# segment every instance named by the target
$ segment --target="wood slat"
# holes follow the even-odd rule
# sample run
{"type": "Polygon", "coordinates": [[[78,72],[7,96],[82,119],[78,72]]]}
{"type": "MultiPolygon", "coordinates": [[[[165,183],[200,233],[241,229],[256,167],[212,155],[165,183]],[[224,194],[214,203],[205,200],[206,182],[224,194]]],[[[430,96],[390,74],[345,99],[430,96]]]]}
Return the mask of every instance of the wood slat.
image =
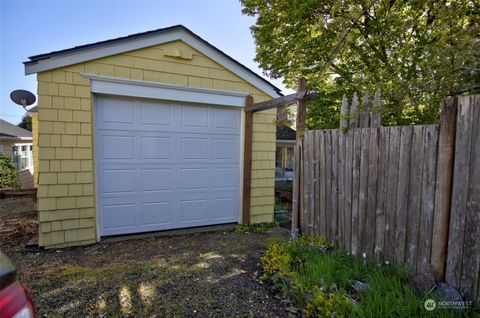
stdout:
{"type": "Polygon", "coordinates": [[[337,243],[340,248],[345,249],[345,136],[344,132],[340,131],[338,133],[338,143],[339,147],[338,156],[338,178],[337,182],[338,192],[338,201],[337,205],[338,209],[338,239],[337,243]]]}
{"type": "Polygon", "coordinates": [[[332,214],[331,223],[331,229],[332,241],[336,243],[338,242],[338,164],[339,150],[338,137],[339,133],[338,130],[331,130],[331,151],[332,155],[331,170],[332,177],[331,190],[331,216],[332,214]]]}
{"type": "Polygon", "coordinates": [[[375,228],[376,232],[375,237],[375,258],[379,261],[383,261],[384,257],[385,241],[385,215],[386,205],[388,162],[388,154],[390,134],[390,128],[379,128],[380,138],[379,165],[379,171],[377,193],[377,199],[375,215],[376,215],[376,224],[375,228]]]}
{"type": "Polygon", "coordinates": [[[326,229],[327,229],[326,222],[326,180],[325,165],[326,159],[325,142],[325,138],[324,131],[320,131],[319,134],[319,141],[318,139],[320,150],[321,156],[319,159],[320,185],[319,183],[320,211],[320,230],[321,236],[325,237],[327,236],[326,229]]]}
{"type": "Polygon", "coordinates": [[[431,257],[431,261],[436,280],[443,281],[445,278],[445,264],[447,252],[448,233],[452,186],[456,123],[457,105],[457,99],[452,97],[442,100],[441,107],[439,139],[438,149],[440,149],[437,156],[437,172],[435,196],[435,205],[433,231],[433,237],[431,257]]]}
{"type": "Polygon", "coordinates": [[[450,215],[450,222],[446,272],[446,282],[456,287],[460,287],[460,281],[462,261],[462,257],[465,233],[465,217],[467,205],[469,174],[471,154],[471,147],[474,109],[471,106],[471,101],[469,96],[459,97],[458,104],[455,150],[454,171],[451,208],[450,215]]]}
{"type": "Polygon", "coordinates": [[[373,255],[374,251],[375,229],[375,215],[378,178],[379,137],[379,130],[375,128],[370,130],[369,156],[368,169],[368,199],[366,215],[366,222],[365,245],[368,254],[373,255]]]}
{"type": "Polygon", "coordinates": [[[474,112],[472,120],[472,136],[470,156],[470,169],[466,212],[465,231],[461,277],[460,290],[465,293],[466,298],[470,300],[480,299],[479,287],[480,257],[480,186],[479,182],[480,178],[480,94],[470,98],[470,107],[474,108],[474,112]]]}
{"type": "Polygon", "coordinates": [[[359,255],[359,195],[360,177],[361,149],[361,129],[353,129],[353,146],[352,187],[352,214],[351,218],[352,222],[352,236],[351,251],[353,255],[359,255]]]}
{"type": "Polygon", "coordinates": [[[345,135],[346,139],[346,143],[345,172],[345,246],[347,247],[347,251],[351,249],[352,235],[352,200],[353,164],[353,152],[354,154],[353,146],[354,134],[352,130],[349,130],[345,135]]]}
{"type": "Polygon", "coordinates": [[[348,99],[345,94],[344,96],[343,94],[341,109],[340,128],[344,131],[348,128],[349,124],[349,117],[348,119],[349,111],[348,99]]]}
{"type": "Polygon", "coordinates": [[[405,255],[405,261],[414,273],[416,270],[417,248],[418,244],[418,235],[420,219],[421,195],[423,155],[424,126],[413,126],[412,146],[409,189],[409,199],[407,211],[407,241],[405,255]]]}
{"type": "Polygon", "coordinates": [[[400,172],[398,180],[398,191],[396,204],[397,208],[396,218],[394,263],[397,265],[402,265],[405,259],[406,236],[407,216],[407,210],[409,198],[410,167],[411,165],[411,153],[413,130],[413,126],[405,126],[401,128],[400,145],[399,170],[400,172]]]}
{"type": "Polygon", "coordinates": [[[381,93],[380,89],[377,89],[375,93],[375,94],[372,105],[372,113],[370,123],[370,127],[374,128],[378,128],[381,127],[381,113],[382,109],[381,100],[381,93]]]}
{"type": "Polygon", "coordinates": [[[435,187],[436,167],[436,162],[438,139],[438,125],[429,125],[425,127],[424,150],[424,156],[422,184],[421,210],[419,240],[417,264],[417,271],[422,271],[430,265],[430,260],[432,241],[433,219],[435,187]]]}
{"type": "Polygon", "coordinates": [[[315,159],[315,131],[310,131],[308,138],[309,155],[308,159],[309,165],[308,169],[310,182],[309,180],[309,211],[308,218],[309,226],[308,224],[309,230],[309,234],[314,236],[314,216],[316,212],[315,209],[315,185],[316,181],[315,170],[316,166],[315,159]]]}
{"type": "Polygon", "coordinates": [[[359,130],[361,135],[360,156],[360,170],[359,193],[359,205],[358,209],[359,225],[359,251],[362,253],[366,253],[366,232],[370,229],[367,229],[366,225],[366,221],[368,198],[368,187],[369,171],[369,167],[370,133],[370,128],[363,128],[359,130]]]}
{"type": "Polygon", "coordinates": [[[299,144],[297,143],[294,148],[294,171],[292,201],[292,226],[291,230],[293,234],[299,227],[299,190],[300,184],[299,186],[300,180],[300,154],[301,152],[299,144]]]}
{"type": "Polygon", "coordinates": [[[331,194],[332,184],[332,171],[331,167],[332,163],[332,156],[331,137],[330,130],[324,130],[325,142],[325,176],[326,180],[325,189],[325,201],[326,203],[325,210],[326,238],[331,241],[332,239],[332,223],[331,225],[332,219],[332,198],[331,194]]]}
{"type": "Polygon", "coordinates": [[[385,226],[385,244],[386,248],[385,253],[386,260],[393,262],[394,258],[395,228],[397,195],[398,185],[400,141],[400,127],[396,126],[394,127],[390,127],[390,132],[389,159],[387,183],[386,211],[385,226]]]}
{"type": "Polygon", "coordinates": [[[349,116],[349,127],[352,128],[358,128],[358,122],[359,124],[358,117],[358,111],[359,101],[357,93],[354,93],[352,100],[352,103],[349,116]]]}
{"type": "Polygon", "coordinates": [[[359,118],[359,127],[364,128],[365,128],[369,127],[370,111],[370,107],[369,94],[365,93],[364,97],[362,99],[362,103],[359,118]]]}

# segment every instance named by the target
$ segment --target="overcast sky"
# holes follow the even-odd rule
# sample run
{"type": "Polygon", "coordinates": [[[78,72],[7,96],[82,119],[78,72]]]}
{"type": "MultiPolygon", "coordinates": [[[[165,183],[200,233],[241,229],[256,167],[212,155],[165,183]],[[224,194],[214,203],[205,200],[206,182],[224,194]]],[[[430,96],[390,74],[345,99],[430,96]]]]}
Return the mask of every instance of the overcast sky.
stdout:
{"type": "MultiPolygon", "coordinates": [[[[85,0],[15,1],[0,0],[0,117],[17,125],[25,111],[10,100],[9,96],[11,91],[17,89],[26,89],[36,94],[36,75],[25,76],[23,63],[30,56],[123,36],[178,24],[182,24],[229,55],[261,75],[262,72],[253,61],[255,54],[254,42],[249,29],[256,19],[241,15],[241,6],[238,0],[203,0],[111,1],[103,0],[89,1],[85,0]]],[[[280,80],[270,80],[273,84],[285,91],[280,80]]]]}

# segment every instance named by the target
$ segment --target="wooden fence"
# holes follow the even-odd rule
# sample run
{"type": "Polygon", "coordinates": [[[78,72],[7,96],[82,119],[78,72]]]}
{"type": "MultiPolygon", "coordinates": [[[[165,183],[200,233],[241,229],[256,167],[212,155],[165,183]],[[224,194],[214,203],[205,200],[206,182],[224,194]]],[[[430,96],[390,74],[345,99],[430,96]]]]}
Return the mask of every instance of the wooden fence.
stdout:
{"type": "Polygon", "coordinates": [[[408,266],[414,272],[421,272],[431,265],[437,278],[446,281],[461,290],[467,298],[474,298],[479,296],[480,237],[480,95],[463,97],[455,98],[445,99],[442,103],[442,113],[440,123],[436,125],[427,125],[380,127],[380,95],[378,91],[372,104],[367,95],[360,104],[355,95],[350,108],[345,97],[342,106],[341,130],[308,130],[302,139],[297,142],[295,153],[295,170],[292,226],[307,234],[323,236],[355,255],[361,256],[365,253],[372,255],[379,261],[408,266]]]}

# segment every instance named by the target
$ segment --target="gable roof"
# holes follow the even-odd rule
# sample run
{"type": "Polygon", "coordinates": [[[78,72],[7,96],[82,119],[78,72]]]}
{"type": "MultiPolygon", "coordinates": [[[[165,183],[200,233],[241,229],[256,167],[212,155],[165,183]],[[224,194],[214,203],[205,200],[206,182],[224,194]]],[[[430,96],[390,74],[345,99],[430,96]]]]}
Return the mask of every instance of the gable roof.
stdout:
{"type": "Polygon", "coordinates": [[[24,62],[26,75],[40,72],[114,55],[122,53],[177,40],[181,40],[240,77],[272,97],[282,96],[280,89],[245,66],[194,33],[183,25],[176,25],[170,27],[139,33],[117,38],[74,47],[72,48],[31,56],[29,57],[30,61],[24,62]]]}
{"type": "Polygon", "coordinates": [[[31,132],[27,130],[0,119],[0,137],[15,138],[24,138],[28,139],[28,138],[32,139],[32,134],[31,132]]]}
{"type": "Polygon", "coordinates": [[[284,125],[277,125],[276,128],[276,139],[279,140],[296,140],[296,131],[293,129],[284,125]]]}

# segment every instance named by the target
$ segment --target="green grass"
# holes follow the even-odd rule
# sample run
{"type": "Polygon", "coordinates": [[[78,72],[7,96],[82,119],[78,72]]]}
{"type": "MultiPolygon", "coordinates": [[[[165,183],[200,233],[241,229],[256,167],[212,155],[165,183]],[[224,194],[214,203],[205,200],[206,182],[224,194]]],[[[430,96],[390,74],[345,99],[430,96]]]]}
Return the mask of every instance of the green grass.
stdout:
{"type": "Polygon", "coordinates": [[[472,317],[478,317],[478,311],[470,310],[461,311],[457,310],[436,309],[430,313],[424,309],[424,303],[426,299],[440,300],[430,293],[419,297],[415,294],[409,283],[410,274],[408,270],[390,265],[379,265],[370,260],[360,261],[342,251],[331,251],[330,246],[320,240],[306,237],[301,237],[294,240],[271,243],[261,263],[265,273],[264,278],[269,278],[274,281],[276,286],[294,302],[297,307],[302,309],[307,316],[316,317],[330,316],[334,311],[337,317],[472,317]],[[356,291],[352,286],[354,279],[369,285],[368,290],[356,291]],[[358,302],[359,306],[353,306],[345,297],[353,299],[358,302]]]}
{"type": "Polygon", "coordinates": [[[248,233],[264,233],[275,226],[275,224],[273,223],[257,223],[253,224],[240,224],[235,227],[235,233],[245,234],[248,233]]]}

